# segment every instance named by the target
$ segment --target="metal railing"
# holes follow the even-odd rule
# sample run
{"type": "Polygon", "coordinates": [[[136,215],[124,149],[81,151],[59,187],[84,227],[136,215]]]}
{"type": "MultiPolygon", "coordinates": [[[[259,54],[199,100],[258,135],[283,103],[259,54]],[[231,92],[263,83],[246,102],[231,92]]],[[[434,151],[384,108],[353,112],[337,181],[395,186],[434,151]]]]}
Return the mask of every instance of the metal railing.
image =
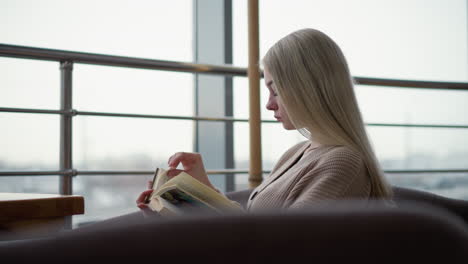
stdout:
{"type": "Polygon", "coordinates": [[[227,65],[194,64],[194,63],[170,61],[119,56],[105,55],[99,54],[49,49],[30,47],[12,45],[4,44],[0,44],[0,56],[7,57],[41,60],[52,61],[69,61],[75,63],[132,68],[180,72],[197,73],[202,73],[227,76],[247,76],[247,68],[237,67],[227,65]]]}
{"type": "MultiPolygon", "coordinates": [[[[74,169],[72,161],[72,137],[71,133],[73,117],[78,115],[89,116],[101,116],[185,120],[223,122],[249,122],[249,120],[229,117],[174,116],[170,115],[154,115],[119,113],[80,111],[73,108],[72,101],[72,75],[74,63],[157,70],[219,75],[224,76],[247,76],[247,68],[224,65],[197,64],[191,63],[117,56],[59,50],[0,44],[0,57],[7,57],[40,60],[55,61],[60,62],[61,86],[61,110],[44,109],[14,108],[0,107],[0,112],[28,113],[39,114],[57,114],[61,116],[60,127],[60,170],[56,171],[1,171],[0,176],[33,176],[56,175],[61,176],[60,186],[60,194],[72,194],[71,183],[72,176],[81,175],[152,175],[153,171],[83,171],[74,169]]],[[[440,89],[445,90],[468,90],[468,83],[452,82],[435,82],[408,80],[380,79],[374,78],[355,77],[355,83],[363,85],[388,86],[402,88],[440,89]]],[[[415,124],[375,123],[367,123],[366,126],[395,127],[444,128],[467,129],[468,125],[415,124]]],[[[384,173],[451,173],[468,172],[468,169],[439,169],[435,170],[385,170],[384,173]]],[[[229,170],[219,169],[221,170],[209,170],[208,174],[241,174],[248,173],[248,170],[227,169],[229,170]]],[[[260,120],[265,123],[277,123],[273,120],[260,120]]],[[[263,170],[263,174],[271,171],[263,170]]]]}
{"type": "MultiPolygon", "coordinates": [[[[0,171],[0,176],[62,176],[69,175],[73,176],[82,175],[90,176],[115,175],[153,175],[155,171],[148,171],[144,170],[140,171],[114,171],[110,170],[100,171],[95,171],[70,170],[66,171],[0,171]]],[[[384,170],[384,173],[393,174],[402,174],[425,173],[468,173],[468,169],[432,169],[426,170],[417,169],[413,170],[384,170]]],[[[247,174],[250,172],[245,169],[220,169],[216,170],[207,170],[207,174],[247,174]]],[[[272,170],[263,170],[262,173],[265,174],[269,174],[272,170]]]]}
{"type": "MultiPolygon", "coordinates": [[[[90,53],[67,51],[62,50],[38,48],[4,44],[0,44],[0,57],[8,57],[30,59],[52,61],[70,61],[76,63],[132,68],[149,69],[167,71],[197,73],[227,76],[238,76],[247,77],[247,68],[239,67],[228,65],[194,64],[194,63],[170,61],[119,56],[106,55],[90,53]]],[[[468,83],[460,82],[445,82],[406,80],[386,79],[362,77],[355,77],[354,79],[356,84],[366,85],[385,86],[404,88],[410,88],[454,90],[468,90],[468,83]]]]}

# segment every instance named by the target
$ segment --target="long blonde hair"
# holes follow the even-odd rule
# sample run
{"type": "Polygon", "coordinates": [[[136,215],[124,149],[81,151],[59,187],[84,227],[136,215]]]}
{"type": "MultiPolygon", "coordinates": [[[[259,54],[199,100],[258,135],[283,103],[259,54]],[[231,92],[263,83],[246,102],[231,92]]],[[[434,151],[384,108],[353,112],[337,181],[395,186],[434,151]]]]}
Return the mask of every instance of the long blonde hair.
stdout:
{"type": "Polygon", "coordinates": [[[325,145],[341,145],[349,147],[362,155],[364,162],[367,167],[371,185],[371,198],[380,198],[389,199],[392,195],[391,187],[386,181],[385,177],[376,157],[365,129],[354,91],[354,82],[349,70],[346,60],[341,50],[335,42],[325,34],[315,29],[302,29],[288,35],[277,42],[267,53],[261,62],[271,75],[278,94],[291,121],[308,138],[325,145]]]}

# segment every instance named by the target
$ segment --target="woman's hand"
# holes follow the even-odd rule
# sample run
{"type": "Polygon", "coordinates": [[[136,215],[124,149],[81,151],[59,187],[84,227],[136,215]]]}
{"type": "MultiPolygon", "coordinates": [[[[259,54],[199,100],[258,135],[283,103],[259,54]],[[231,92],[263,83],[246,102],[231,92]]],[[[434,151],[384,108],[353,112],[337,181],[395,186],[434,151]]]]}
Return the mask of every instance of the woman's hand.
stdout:
{"type": "Polygon", "coordinates": [[[147,204],[147,198],[152,194],[153,190],[152,188],[151,190],[152,185],[152,181],[149,181],[148,183],[148,187],[149,189],[142,192],[139,196],[136,201],[137,206],[140,208],[145,216],[149,216],[152,212],[149,208],[147,204]]]}
{"type": "Polygon", "coordinates": [[[199,181],[213,189],[218,191],[210,182],[204,167],[203,161],[201,155],[197,153],[178,152],[169,158],[168,163],[170,168],[167,173],[168,177],[173,177],[177,175],[183,171],[190,175],[199,181]],[[183,170],[176,169],[181,162],[183,170]]]}

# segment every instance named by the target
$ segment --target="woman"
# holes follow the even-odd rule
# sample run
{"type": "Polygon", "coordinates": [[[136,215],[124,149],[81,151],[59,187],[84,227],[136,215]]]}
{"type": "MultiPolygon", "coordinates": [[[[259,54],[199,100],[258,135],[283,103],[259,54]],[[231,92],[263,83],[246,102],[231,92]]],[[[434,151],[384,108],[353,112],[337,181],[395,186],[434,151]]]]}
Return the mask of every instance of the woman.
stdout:
{"type": "MultiPolygon", "coordinates": [[[[296,129],[308,139],[296,145],[285,152],[274,167],[269,177],[251,193],[246,209],[252,211],[275,208],[290,209],[301,208],[328,200],[347,199],[379,199],[390,200],[392,195],[390,186],[386,182],[367,135],[355,95],[353,85],[353,80],[342,52],[333,40],[320,31],[312,29],[304,29],[292,33],[278,41],[267,53],[263,59],[265,84],[269,91],[269,98],[266,108],[274,113],[274,117],[288,130],[296,129]]],[[[170,169],[169,175],[174,176],[181,171],[176,169],[180,162],[187,173],[214,189],[208,178],[200,155],[196,153],[187,153],[181,152],[173,155],[168,162],[170,169]]],[[[144,198],[152,192],[148,190],[141,194],[137,201],[138,207],[145,209],[144,198]]]]}

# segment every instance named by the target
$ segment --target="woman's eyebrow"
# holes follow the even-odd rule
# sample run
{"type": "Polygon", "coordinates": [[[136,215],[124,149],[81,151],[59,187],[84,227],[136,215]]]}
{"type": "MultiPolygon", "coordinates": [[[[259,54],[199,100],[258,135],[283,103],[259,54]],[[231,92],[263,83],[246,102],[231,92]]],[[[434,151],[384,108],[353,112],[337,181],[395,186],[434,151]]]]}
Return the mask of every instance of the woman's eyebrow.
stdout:
{"type": "Polygon", "coordinates": [[[273,80],[269,80],[271,81],[268,81],[266,85],[270,87],[273,83],[273,80]]]}

